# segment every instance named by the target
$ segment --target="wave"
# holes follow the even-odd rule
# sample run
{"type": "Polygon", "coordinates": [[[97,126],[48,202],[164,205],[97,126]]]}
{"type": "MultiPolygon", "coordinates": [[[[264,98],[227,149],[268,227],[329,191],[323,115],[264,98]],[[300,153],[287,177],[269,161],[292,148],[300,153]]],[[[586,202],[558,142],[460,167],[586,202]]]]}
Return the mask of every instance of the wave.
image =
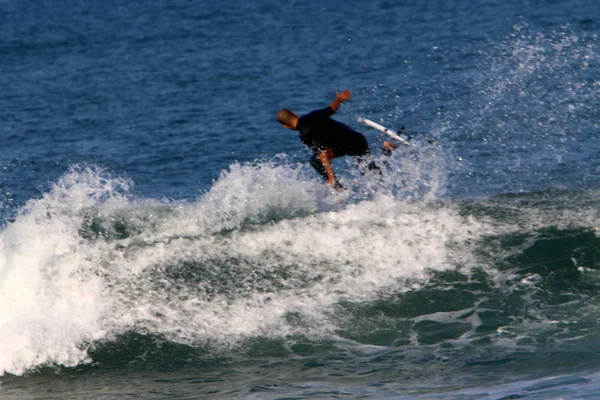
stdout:
{"type": "MultiPolygon", "coordinates": [[[[389,191],[346,194],[342,203],[319,182],[303,179],[301,169],[266,163],[232,166],[207,192],[194,201],[177,203],[135,198],[131,182],[94,168],[74,169],[58,181],[42,198],[30,200],[0,235],[0,304],[7,305],[0,310],[0,373],[20,374],[47,365],[70,366],[116,358],[113,348],[128,348],[134,358],[160,342],[191,349],[190,353],[213,356],[238,349],[263,353],[275,343],[293,353],[325,341],[337,348],[351,345],[399,348],[443,349],[449,342],[469,349],[477,343],[528,348],[572,340],[588,335],[597,314],[594,292],[598,284],[597,202],[595,193],[549,192],[465,201],[438,199],[415,201],[389,191]],[[293,347],[300,337],[306,345],[293,347]]],[[[484,353],[469,351],[471,359],[484,353]]]]}
{"type": "Polygon", "coordinates": [[[193,202],[179,203],[136,198],[132,193],[133,183],[95,168],[74,168],[39,199],[30,200],[0,234],[0,304],[11,306],[1,308],[0,351],[3,355],[0,372],[18,374],[49,363],[70,366],[91,361],[88,351],[94,345],[130,331],[157,334],[174,341],[193,345],[208,341],[230,346],[249,336],[265,334],[282,336],[304,329],[286,322],[290,313],[302,314],[314,332],[330,332],[324,311],[341,298],[368,297],[399,277],[423,275],[425,265],[431,268],[447,268],[444,250],[449,231],[439,230],[435,220],[461,220],[451,209],[431,209],[429,222],[423,222],[419,205],[397,202],[392,196],[366,202],[346,197],[344,205],[319,182],[301,179],[301,169],[262,163],[254,165],[233,165],[208,191],[193,202]],[[411,264],[410,268],[400,269],[399,264],[411,264]]]}

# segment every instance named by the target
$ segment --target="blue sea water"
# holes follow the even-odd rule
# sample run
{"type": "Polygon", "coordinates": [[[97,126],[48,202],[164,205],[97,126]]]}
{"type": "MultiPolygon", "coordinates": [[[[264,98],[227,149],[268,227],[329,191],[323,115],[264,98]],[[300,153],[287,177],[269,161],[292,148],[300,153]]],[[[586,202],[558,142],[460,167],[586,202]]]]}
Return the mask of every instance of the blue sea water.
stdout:
{"type": "Polygon", "coordinates": [[[600,4],[597,0],[417,1],[187,1],[0,0],[0,399],[196,399],[215,398],[264,399],[366,398],[386,399],[600,399],[600,236],[600,4]],[[283,106],[302,114],[327,105],[344,88],[354,95],[334,117],[364,133],[376,154],[383,138],[355,121],[367,117],[391,128],[405,126],[416,146],[398,149],[385,163],[383,176],[361,175],[350,160],[335,160],[334,167],[347,190],[332,193],[307,163],[310,156],[295,133],[279,126],[274,117],[283,106]]]}

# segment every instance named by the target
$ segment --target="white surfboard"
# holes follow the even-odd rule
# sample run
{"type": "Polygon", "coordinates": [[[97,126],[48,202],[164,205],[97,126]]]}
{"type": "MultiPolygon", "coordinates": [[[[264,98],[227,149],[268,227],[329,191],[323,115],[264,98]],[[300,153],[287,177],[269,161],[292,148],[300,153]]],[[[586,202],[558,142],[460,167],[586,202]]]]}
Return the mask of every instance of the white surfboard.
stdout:
{"type": "Polygon", "coordinates": [[[394,131],[383,126],[371,120],[359,117],[357,120],[360,123],[366,126],[376,130],[387,135],[393,139],[407,146],[413,146],[414,144],[405,139],[400,136],[394,131]]]}

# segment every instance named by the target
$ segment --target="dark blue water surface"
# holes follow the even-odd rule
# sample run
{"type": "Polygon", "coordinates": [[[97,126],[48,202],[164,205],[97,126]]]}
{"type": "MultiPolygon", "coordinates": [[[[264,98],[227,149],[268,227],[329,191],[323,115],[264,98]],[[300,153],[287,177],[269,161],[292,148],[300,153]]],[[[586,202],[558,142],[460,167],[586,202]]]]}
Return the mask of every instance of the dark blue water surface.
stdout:
{"type": "Polygon", "coordinates": [[[600,390],[598,352],[600,242],[596,234],[600,221],[600,4],[597,0],[417,1],[173,1],[0,0],[0,398],[267,398],[573,398],[594,398],[600,390]],[[334,166],[348,190],[331,194],[307,163],[310,154],[293,132],[280,127],[274,116],[283,106],[302,114],[327,105],[345,88],[355,96],[341,107],[335,118],[364,133],[375,153],[383,138],[355,121],[366,116],[391,128],[406,127],[417,145],[397,150],[386,165],[384,177],[361,176],[350,162],[336,159],[334,166]]]}

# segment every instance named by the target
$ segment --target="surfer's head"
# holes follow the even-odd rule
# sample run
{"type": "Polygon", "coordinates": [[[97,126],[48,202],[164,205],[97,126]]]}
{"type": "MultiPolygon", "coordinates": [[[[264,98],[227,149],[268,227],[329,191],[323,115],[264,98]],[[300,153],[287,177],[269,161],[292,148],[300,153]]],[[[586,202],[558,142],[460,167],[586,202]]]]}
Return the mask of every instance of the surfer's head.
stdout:
{"type": "Polygon", "coordinates": [[[287,109],[282,109],[277,115],[277,119],[280,124],[287,128],[296,130],[297,129],[298,117],[296,114],[291,111],[287,109]]]}

